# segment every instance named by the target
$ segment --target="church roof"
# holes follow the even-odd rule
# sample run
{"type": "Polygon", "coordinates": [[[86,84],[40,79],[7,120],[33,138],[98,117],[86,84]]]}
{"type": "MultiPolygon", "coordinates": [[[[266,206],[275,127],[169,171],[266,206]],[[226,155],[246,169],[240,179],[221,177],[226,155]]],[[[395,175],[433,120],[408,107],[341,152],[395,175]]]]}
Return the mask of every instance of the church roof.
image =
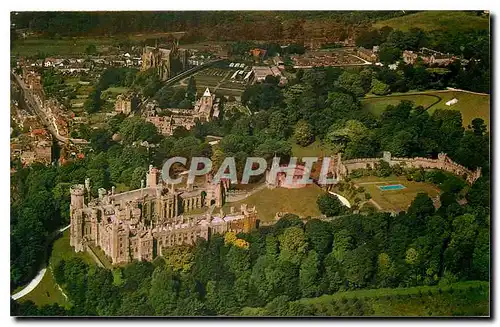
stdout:
{"type": "Polygon", "coordinates": [[[210,97],[211,95],[211,93],[208,87],[207,87],[203,94],[203,97],[210,97]]]}

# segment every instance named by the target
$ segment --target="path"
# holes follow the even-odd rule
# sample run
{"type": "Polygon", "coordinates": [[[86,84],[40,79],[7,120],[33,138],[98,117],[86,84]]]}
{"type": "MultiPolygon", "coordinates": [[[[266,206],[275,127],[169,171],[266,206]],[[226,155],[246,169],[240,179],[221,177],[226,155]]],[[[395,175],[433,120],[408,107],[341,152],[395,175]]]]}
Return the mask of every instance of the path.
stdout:
{"type": "Polygon", "coordinates": [[[454,91],[467,93],[471,94],[487,96],[490,96],[490,94],[486,93],[475,92],[467,90],[455,88],[449,87],[447,87],[447,90],[450,91],[454,91]]]}
{"type": "MultiPolygon", "coordinates": [[[[23,297],[28,294],[36,288],[43,278],[47,270],[48,269],[44,266],[38,273],[30,282],[27,286],[20,291],[16,293],[11,296],[12,299],[17,300],[23,297]]],[[[71,226],[69,225],[68,225],[56,231],[51,235],[50,239],[63,232],[71,226]]]]}
{"type": "Polygon", "coordinates": [[[343,205],[349,208],[351,208],[351,205],[349,201],[343,196],[334,192],[330,191],[328,191],[328,193],[335,196],[340,200],[343,205]]]}
{"type": "Polygon", "coordinates": [[[232,195],[229,193],[227,197],[225,202],[228,203],[236,202],[241,201],[258,192],[266,188],[267,187],[267,183],[263,183],[260,185],[248,192],[232,195]]]}

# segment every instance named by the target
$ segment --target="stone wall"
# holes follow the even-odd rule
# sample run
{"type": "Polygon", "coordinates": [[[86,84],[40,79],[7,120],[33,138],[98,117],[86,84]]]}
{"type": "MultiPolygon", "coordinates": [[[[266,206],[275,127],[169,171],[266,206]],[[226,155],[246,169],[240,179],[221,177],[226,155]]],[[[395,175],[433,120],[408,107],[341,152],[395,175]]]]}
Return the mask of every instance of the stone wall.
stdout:
{"type": "Polygon", "coordinates": [[[381,159],[389,163],[389,165],[393,166],[398,164],[405,167],[410,168],[437,169],[443,170],[452,173],[465,179],[469,184],[473,184],[481,175],[481,169],[479,167],[472,171],[461,165],[453,161],[444,153],[440,153],[437,159],[426,158],[422,157],[408,158],[404,158],[392,157],[390,152],[385,151],[382,158],[362,158],[346,160],[342,161],[340,152],[336,157],[333,157],[330,166],[330,171],[340,180],[346,177],[351,172],[356,169],[360,169],[375,168],[381,159]]]}

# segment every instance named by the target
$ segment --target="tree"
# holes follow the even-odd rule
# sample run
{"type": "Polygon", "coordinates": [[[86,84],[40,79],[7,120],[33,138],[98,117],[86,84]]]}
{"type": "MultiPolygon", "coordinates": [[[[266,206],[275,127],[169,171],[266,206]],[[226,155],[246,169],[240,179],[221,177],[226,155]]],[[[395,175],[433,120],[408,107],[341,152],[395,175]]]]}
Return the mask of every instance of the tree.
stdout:
{"type": "Polygon", "coordinates": [[[295,139],[297,144],[304,147],[310,144],[314,141],[314,136],[311,125],[304,120],[300,120],[296,125],[295,127],[294,136],[295,139]]]}
{"type": "Polygon", "coordinates": [[[360,75],[352,73],[346,71],[340,75],[335,84],[335,86],[344,89],[348,93],[350,93],[358,97],[362,96],[366,93],[363,87],[363,84],[360,75]]]}
{"type": "Polygon", "coordinates": [[[317,253],[319,258],[322,259],[331,251],[333,240],[333,235],[331,229],[330,224],[324,221],[317,219],[311,219],[306,222],[305,228],[305,234],[307,242],[309,243],[313,250],[317,253]]]}
{"type": "Polygon", "coordinates": [[[317,204],[320,211],[322,213],[329,217],[341,215],[347,212],[347,209],[337,197],[329,194],[324,194],[319,196],[317,200],[317,204]]]}
{"type": "Polygon", "coordinates": [[[103,102],[101,98],[101,89],[97,88],[96,88],[94,89],[93,89],[84,103],[84,107],[87,113],[91,114],[99,111],[103,102]]]}
{"type": "Polygon", "coordinates": [[[300,288],[302,293],[302,297],[316,297],[319,293],[319,285],[318,281],[320,274],[319,270],[320,264],[320,259],[316,251],[313,250],[308,253],[306,258],[303,261],[300,268],[299,278],[300,288]]]}
{"type": "Polygon", "coordinates": [[[150,143],[158,143],[161,139],[156,126],[151,123],[146,121],[140,117],[135,116],[126,118],[120,125],[119,133],[122,137],[124,143],[129,144],[138,141],[146,141],[150,143]]]}
{"type": "Polygon", "coordinates": [[[425,226],[425,221],[428,217],[434,215],[435,209],[433,202],[427,194],[428,193],[418,193],[408,209],[408,214],[417,218],[414,223],[414,227],[419,230],[425,226]]]}
{"type": "Polygon", "coordinates": [[[191,76],[188,82],[188,84],[186,90],[187,99],[192,102],[195,101],[196,96],[197,92],[196,85],[196,81],[194,77],[195,76],[191,76]]]}
{"type": "Polygon", "coordinates": [[[372,81],[371,88],[371,93],[378,95],[386,95],[390,93],[390,86],[374,78],[372,81]]]}
{"type": "Polygon", "coordinates": [[[151,281],[151,287],[149,291],[149,301],[155,312],[155,314],[165,316],[174,315],[177,307],[177,303],[179,294],[180,283],[174,276],[169,267],[157,267],[153,273],[151,281]]]}
{"type": "Polygon", "coordinates": [[[280,259],[283,260],[288,261],[295,264],[299,264],[306,253],[308,245],[307,241],[306,241],[304,232],[301,227],[289,227],[278,237],[279,241],[280,255],[280,259]]]}
{"type": "Polygon", "coordinates": [[[86,47],[85,52],[88,55],[93,55],[97,54],[97,48],[95,44],[90,44],[86,47]]]}
{"type": "Polygon", "coordinates": [[[400,58],[402,54],[402,50],[393,44],[389,43],[385,43],[380,46],[379,53],[380,62],[381,62],[386,65],[392,64],[400,58]]]}
{"type": "Polygon", "coordinates": [[[100,129],[94,129],[91,131],[90,140],[89,140],[93,149],[98,152],[105,151],[107,151],[109,147],[110,147],[112,143],[111,139],[112,135],[110,131],[106,129],[98,128],[100,129]]]}
{"type": "Polygon", "coordinates": [[[229,267],[229,270],[235,274],[236,278],[238,278],[242,276],[249,271],[251,266],[250,261],[250,257],[249,253],[248,248],[243,248],[235,245],[231,245],[229,250],[226,256],[226,261],[229,267]]]}
{"type": "Polygon", "coordinates": [[[375,271],[374,265],[373,263],[375,254],[371,248],[367,245],[362,245],[351,251],[348,250],[342,263],[344,266],[345,277],[349,283],[352,288],[365,287],[372,277],[375,271]]]}
{"type": "Polygon", "coordinates": [[[478,226],[475,215],[470,214],[466,214],[455,218],[452,223],[452,231],[448,248],[444,251],[444,262],[445,268],[449,270],[449,271],[462,277],[468,277],[472,269],[472,261],[474,253],[474,247],[478,231],[478,226]]]}

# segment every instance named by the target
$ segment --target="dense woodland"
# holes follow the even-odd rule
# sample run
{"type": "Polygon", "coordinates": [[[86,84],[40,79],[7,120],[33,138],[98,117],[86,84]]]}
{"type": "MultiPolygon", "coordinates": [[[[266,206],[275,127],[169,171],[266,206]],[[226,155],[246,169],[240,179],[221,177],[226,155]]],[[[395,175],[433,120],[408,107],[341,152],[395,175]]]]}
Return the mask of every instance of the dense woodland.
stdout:
{"type": "Polygon", "coordinates": [[[352,11],[348,12],[336,11],[284,11],[280,12],[262,11],[209,11],[159,12],[21,12],[11,15],[11,19],[17,28],[28,28],[36,33],[51,37],[64,36],[86,36],[93,35],[97,36],[124,35],[132,33],[172,32],[185,31],[189,32],[183,38],[183,42],[195,42],[207,40],[258,40],[303,39],[328,35],[342,39],[357,28],[362,28],[376,20],[391,18],[403,15],[402,11],[352,11]]]}

